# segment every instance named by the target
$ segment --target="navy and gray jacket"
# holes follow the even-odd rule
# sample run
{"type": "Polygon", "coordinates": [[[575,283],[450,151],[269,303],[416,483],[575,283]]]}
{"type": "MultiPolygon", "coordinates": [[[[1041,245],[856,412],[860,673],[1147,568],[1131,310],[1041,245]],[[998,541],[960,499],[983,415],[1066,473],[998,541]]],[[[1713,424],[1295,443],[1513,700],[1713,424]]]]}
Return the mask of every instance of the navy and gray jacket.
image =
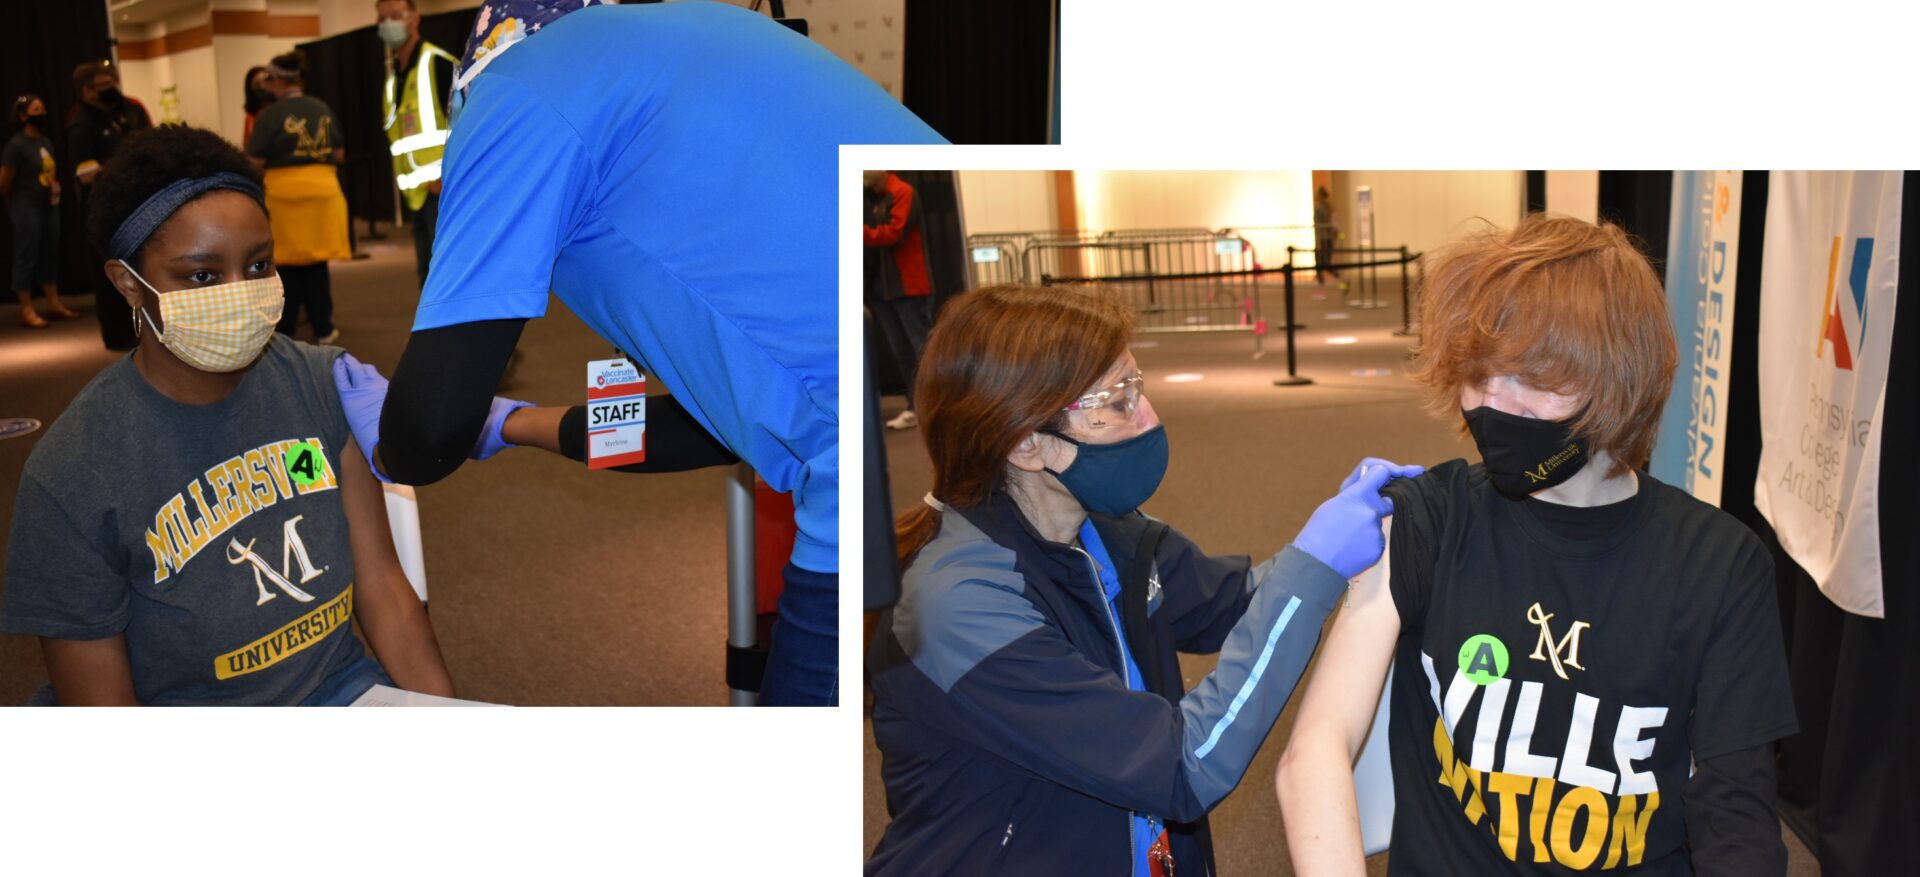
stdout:
{"type": "Polygon", "coordinates": [[[1131,812],[1153,815],[1167,822],[1180,875],[1212,875],[1212,851],[1204,816],[1235,787],[1289,698],[1347,582],[1326,565],[1292,546],[1250,571],[1246,556],[1209,557],[1184,536],[1142,513],[1092,519],[1121,580],[1123,618],[1113,619],[1089,555],[1040,537],[1006,493],[997,492],[978,508],[946,510],[940,530],[905,572],[901,601],[880,618],[869,659],[874,725],[891,822],[866,867],[867,874],[1128,874],[1132,867],[1131,812]],[[1183,689],[1177,652],[1221,653],[1216,668],[1190,692],[1183,689]],[[1116,634],[1122,626],[1149,690],[1128,690],[1116,634]]]}

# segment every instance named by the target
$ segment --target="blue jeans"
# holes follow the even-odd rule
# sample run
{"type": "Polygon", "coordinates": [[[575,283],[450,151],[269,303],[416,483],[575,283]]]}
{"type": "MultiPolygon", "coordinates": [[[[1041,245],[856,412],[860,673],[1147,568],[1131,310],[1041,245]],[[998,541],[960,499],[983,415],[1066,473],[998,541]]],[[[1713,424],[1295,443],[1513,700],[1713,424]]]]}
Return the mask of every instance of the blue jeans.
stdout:
{"type": "Polygon", "coordinates": [[[347,706],[377,684],[398,687],[373,657],[364,655],[333,674],[311,695],[301,702],[300,706],[347,706]]]}
{"type": "Polygon", "coordinates": [[[788,563],[783,571],[785,586],[778,603],[778,615],[774,624],[768,660],[758,702],[766,706],[837,706],[838,662],[838,574],[813,572],[788,563]]]}
{"type": "Polygon", "coordinates": [[[11,277],[11,289],[17,292],[38,292],[40,287],[57,283],[59,264],[59,216],[57,208],[46,206],[32,206],[8,204],[8,212],[11,223],[14,248],[11,277]]]}

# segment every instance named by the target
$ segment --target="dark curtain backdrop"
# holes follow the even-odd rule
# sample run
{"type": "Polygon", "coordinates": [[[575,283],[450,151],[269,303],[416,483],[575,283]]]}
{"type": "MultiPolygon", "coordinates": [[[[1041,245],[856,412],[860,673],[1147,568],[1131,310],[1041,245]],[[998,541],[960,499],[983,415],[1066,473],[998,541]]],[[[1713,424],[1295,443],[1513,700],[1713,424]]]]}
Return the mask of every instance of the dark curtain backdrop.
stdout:
{"type": "MultiPolygon", "coordinates": [[[[71,0],[8,0],[0,17],[0,99],[8,112],[17,96],[30,93],[42,97],[57,128],[55,139],[62,194],[60,217],[62,237],[60,287],[76,301],[84,300],[100,262],[86,243],[85,223],[70,162],[65,155],[64,119],[77,100],[72,84],[72,71],[78,64],[107,57],[111,54],[105,3],[76,3],[71,0]]],[[[0,278],[11,277],[13,240],[10,222],[0,214],[0,278]]],[[[20,130],[9,118],[0,124],[0,138],[9,138],[20,130]]],[[[157,110],[157,95],[139,95],[151,112],[157,110]]]]}
{"type": "Polygon", "coordinates": [[[1658,274],[1664,278],[1670,233],[1672,173],[1668,171],[1603,171],[1599,173],[1598,214],[1603,221],[1612,222],[1633,234],[1642,252],[1648,256],[1658,274]]]}
{"type": "MultiPolygon", "coordinates": [[[[1758,340],[1761,270],[1768,191],[1767,172],[1746,172],[1743,180],[1722,508],[1756,530],[1773,555],[1800,732],[1778,746],[1780,806],[1783,818],[1816,854],[1827,877],[1908,874],[1920,859],[1920,812],[1913,795],[1920,782],[1920,656],[1920,542],[1915,494],[1920,492],[1920,470],[1903,450],[1920,447],[1920,316],[1896,311],[1883,424],[1879,508],[1886,618],[1871,619],[1842,612],[1818,590],[1810,578],[1781,548],[1771,527],[1752,504],[1760,450],[1758,364],[1758,340]]],[[[1610,178],[1602,174],[1602,208],[1643,239],[1666,238],[1672,175],[1663,186],[1644,175],[1610,178]]],[[[1901,215],[1920,218],[1920,174],[1905,174],[1901,215]]],[[[1920,231],[1903,224],[1900,262],[1920,266],[1920,231]]],[[[1903,271],[1898,297],[1912,302],[1920,278],[1903,271]]]]}
{"type": "Polygon", "coordinates": [[[905,0],[904,104],[948,140],[957,144],[1043,144],[1048,143],[1053,70],[1050,56],[1057,37],[1053,30],[1058,1],[1012,0],[905,0]]]}
{"type": "MultiPolygon", "coordinates": [[[[385,76],[384,47],[371,26],[300,45],[308,60],[307,93],[327,102],[345,129],[346,163],[340,176],[351,216],[369,221],[392,222],[397,220],[397,198],[388,143],[383,124],[382,92],[385,76]]],[[[478,6],[471,9],[421,16],[421,37],[458,57],[463,52],[478,6]]]]}

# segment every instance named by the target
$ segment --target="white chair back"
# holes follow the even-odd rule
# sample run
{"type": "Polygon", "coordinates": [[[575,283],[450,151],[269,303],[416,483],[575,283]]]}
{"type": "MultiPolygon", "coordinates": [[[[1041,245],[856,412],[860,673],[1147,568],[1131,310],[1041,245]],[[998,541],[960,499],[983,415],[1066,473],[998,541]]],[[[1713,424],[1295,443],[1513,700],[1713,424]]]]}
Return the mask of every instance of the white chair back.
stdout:
{"type": "Polygon", "coordinates": [[[424,550],[421,536],[417,496],[412,486],[398,484],[383,484],[391,532],[398,557],[408,580],[422,602],[427,602],[427,583],[424,567],[424,550]]]}
{"type": "Polygon", "coordinates": [[[1354,766],[1354,783],[1364,851],[1370,856],[1387,850],[1390,844],[1395,802],[1388,738],[1389,712],[1392,672],[1390,667],[1371,728],[1354,766]]]}

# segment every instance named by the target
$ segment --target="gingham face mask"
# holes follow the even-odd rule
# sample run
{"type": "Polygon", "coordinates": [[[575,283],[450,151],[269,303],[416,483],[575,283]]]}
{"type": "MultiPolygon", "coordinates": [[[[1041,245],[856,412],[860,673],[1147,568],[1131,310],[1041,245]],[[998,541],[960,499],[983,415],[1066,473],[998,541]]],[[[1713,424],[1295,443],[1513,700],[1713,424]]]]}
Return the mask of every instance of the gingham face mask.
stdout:
{"type": "MultiPolygon", "coordinates": [[[[157,340],[188,365],[208,373],[234,372],[249,365],[267,345],[282,314],[284,295],[279,275],[160,294],[122,259],[120,263],[145,287],[154,293],[166,331],[154,326],[157,340]]],[[[144,308],[136,308],[134,318],[137,335],[144,308]]]]}

